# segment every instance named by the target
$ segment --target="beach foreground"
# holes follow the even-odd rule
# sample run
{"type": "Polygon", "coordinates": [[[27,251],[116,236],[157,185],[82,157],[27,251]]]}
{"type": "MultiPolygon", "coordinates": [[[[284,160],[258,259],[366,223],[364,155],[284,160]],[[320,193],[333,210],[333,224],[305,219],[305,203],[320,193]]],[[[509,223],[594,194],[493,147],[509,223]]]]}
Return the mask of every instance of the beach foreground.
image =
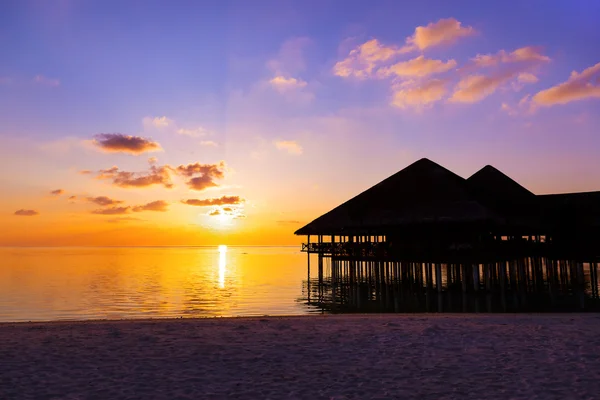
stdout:
{"type": "Polygon", "coordinates": [[[6,399],[279,399],[408,399],[412,398],[535,399],[595,398],[600,391],[600,315],[371,315],[211,319],[29,323],[0,324],[0,399],[6,399]]]}

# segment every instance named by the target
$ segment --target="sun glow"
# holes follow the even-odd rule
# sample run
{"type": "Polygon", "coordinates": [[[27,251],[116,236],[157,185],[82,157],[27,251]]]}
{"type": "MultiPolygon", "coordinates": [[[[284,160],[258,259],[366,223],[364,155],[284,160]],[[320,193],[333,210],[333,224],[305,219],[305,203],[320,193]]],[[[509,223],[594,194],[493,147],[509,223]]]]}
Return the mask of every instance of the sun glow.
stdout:
{"type": "Polygon", "coordinates": [[[224,288],[225,284],[225,280],[226,264],[227,264],[226,260],[227,246],[225,245],[220,245],[218,246],[219,256],[219,268],[218,272],[219,272],[218,280],[219,286],[220,288],[224,288]]]}

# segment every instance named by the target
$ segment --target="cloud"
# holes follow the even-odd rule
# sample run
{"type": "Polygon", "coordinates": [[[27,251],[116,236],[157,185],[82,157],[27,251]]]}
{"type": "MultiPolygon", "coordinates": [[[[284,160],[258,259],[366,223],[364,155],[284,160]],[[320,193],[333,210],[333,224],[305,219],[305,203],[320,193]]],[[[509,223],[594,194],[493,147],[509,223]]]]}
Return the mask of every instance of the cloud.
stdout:
{"type": "Polygon", "coordinates": [[[303,153],[303,150],[302,146],[295,141],[289,141],[283,140],[281,141],[277,141],[276,140],[275,145],[279,150],[286,151],[290,154],[299,155],[303,153]]]}
{"type": "Polygon", "coordinates": [[[115,205],[124,203],[124,201],[117,200],[111,199],[106,196],[99,196],[97,197],[87,197],[87,201],[94,203],[101,206],[115,205]]]}
{"type": "Polygon", "coordinates": [[[202,127],[196,127],[198,128],[191,129],[181,128],[176,130],[177,134],[184,135],[192,137],[198,137],[206,135],[209,133],[207,130],[202,127]]]}
{"type": "Polygon", "coordinates": [[[132,207],[134,212],[151,211],[164,212],[168,211],[168,207],[169,203],[165,201],[161,200],[157,200],[146,204],[144,205],[132,207]]]}
{"type": "Polygon", "coordinates": [[[449,100],[450,102],[465,103],[474,103],[481,100],[495,92],[502,84],[513,78],[516,74],[510,71],[489,76],[475,74],[477,75],[470,75],[460,80],[455,87],[453,95],[449,100]]]}
{"type": "Polygon", "coordinates": [[[113,185],[124,188],[141,187],[146,187],[154,185],[161,185],[167,188],[173,188],[170,173],[174,170],[168,165],[163,166],[151,165],[149,171],[143,172],[134,172],[122,171],[116,166],[106,170],[100,170],[96,177],[97,179],[104,180],[112,180],[113,185]]]}
{"type": "Polygon", "coordinates": [[[273,88],[280,92],[286,92],[292,90],[300,89],[305,87],[308,85],[305,81],[291,77],[286,79],[284,76],[277,76],[272,78],[269,82],[273,88]]]}
{"type": "Polygon", "coordinates": [[[225,212],[226,212],[230,213],[234,211],[234,209],[230,207],[224,207],[221,209],[225,212]]]}
{"type": "Polygon", "coordinates": [[[215,180],[224,178],[225,174],[226,165],[224,161],[216,164],[205,164],[197,163],[173,167],[169,165],[160,166],[155,164],[154,160],[150,160],[150,167],[148,171],[140,172],[136,172],[122,171],[116,166],[98,172],[96,178],[102,180],[111,180],[113,185],[126,188],[139,187],[146,187],[154,185],[161,185],[167,188],[171,188],[174,186],[171,180],[171,174],[173,174],[190,178],[186,183],[192,190],[203,190],[210,187],[214,187],[218,186],[215,180]]]}
{"type": "Polygon", "coordinates": [[[50,194],[55,196],[59,196],[65,193],[66,192],[62,189],[58,189],[51,191],[50,194]]]}
{"type": "Polygon", "coordinates": [[[77,200],[77,196],[73,195],[68,198],[69,201],[73,201],[77,200]]]}
{"type": "Polygon", "coordinates": [[[218,186],[211,177],[207,175],[195,177],[187,181],[186,183],[190,189],[198,191],[202,191],[212,187],[216,187],[218,186]]]}
{"type": "Polygon", "coordinates": [[[474,103],[484,99],[492,94],[502,86],[512,81],[513,89],[519,91],[523,84],[537,82],[538,78],[530,71],[542,63],[550,61],[550,58],[542,54],[539,48],[529,46],[518,49],[510,53],[502,50],[493,55],[478,55],[472,59],[473,65],[481,68],[496,67],[491,74],[487,75],[479,73],[468,75],[462,78],[456,85],[452,96],[448,101],[458,103],[474,103]]]}
{"type": "Polygon", "coordinates": [[[533,96],[532,101],[534,105],[548,107],[559,104],[566,104],[575,101],[596,98],[600,98],[600,63],[598,63],[586,69],[580,73],[573,71],[567,81],[550,88],[541,91],[533,96]]]}
{"type": "Polygon", "coordinates": [[[426,26],[418,26],[415,30],[414,34],[406,39],[406,45],[400,50],[403,52],[418,50],[423,51],[429,48],[441,45],[449,45],[454,43],[461,38],[467,37],[476,34],[476,30],[469,26],[465,27],[457,20],[453,18],[441,19],[434,23],[430,23],[426,26]]]}
{"type": "Polygon", "coordinates": [[[226,166],[223,160],[219,164],[206,164],[196,163],[184,165],[180,165],[176,168],[176,172],[181,175],[188,177],[198,174],[214,176],[213,177],[217,178],[224,178],[224,170],[226,166]]]}
{"type": "Polygon", "coordinates": [[[506,103],[501,103],[501,110],[505,112],[510,116],[514,116],[526,113],[530,111],[530,95],[526,95],[520,100],[516,106],[512,106],[506,103]]]}
{"type": "Polygon", "coordinates": [[[108,208],[98,209],[91,211],[92,214],[105,215],[118,215],[130,213],[131,207],[127,206],[125,207],[114,207],[108,208]]]}
{"type": "Polygon", "coordinates": [[[200,144],[202,146],[218,147],[219,146],[218,143],[217,143],[213,141],[201,141],[200,144]]]}
{"type": "Polygon", "coordinates": [[[216,209],[208,213],[209,216],[217,216],[221,215],[221,211],[218,209],[216,209]]]}
{"type": "Polygon", "coordinates": [[[92,142],[97,147],[103,151],[113,153],[122,152],[137,155],[145,152],[162,151],[160,144],[150,139],[137,136],[126,135],[118,133],[110,134],[105,133],[96,135],[92,142]]]}
{"type": "Polygon", "coordinates": [[[56,87],[60,85],[60,81],[58,79],[48,78],[42,75],[36,75],[33,79],[34,83],[39,85],[51,87],[56,87]]]}
{"type": "Polygon", "coordinates": [[[92,174],[92,171],[90,170],[82,170],[78,172],[83,175],[87,175],[92,174]]]}
{"type": "Polygon", "coordinates": [[[512,52],[508,53],[504,50],[500,50],[495,54],[478,55],[471,59],[474,66],[481,67],[488,67],[495,66],[502,63],[533,62],[549,62],[550,58],[542,54],[539,47],[528,46],[517,49],[512,52]]]}
{"type": "Polygon", "coordinates": [[[185,204],[195,206],[208,206],[231,205],[236,205],[245,201],[238,196],[223,196],[219,198],[199,199],[192,199],[182,200],[182,203],[185,204]]]}
{"type": "Polygon", "coordinates": [[[178,166],[175,170],[177,174],[187,177],[192,177],[186,183],[190,189],[201,191],[211,187],[215,187],[219,185],[214,180],[224,178],[226,165],[222,160],[219,164],[203,164],[197,163],[178,166]]]}
{"type": "Polygon", "coordinates": [[[535,83],[539,81],[539,79],[534,74],[527,72],[523,72],[525,73],[520,73],[517,78],[519,82],[524,83],[535,83]]]}
{"type": "Polygon", "coordinates": [[[365,78],[371,76],[374,69],[377,65],[389,60],[401,53],[398,48],[389,46],[382,45],[377,39],[372,39],[362,44],[349,52],[348,56],[343,60],[336,63],[333,68],[333,73],[338,76],[343,77],[350,77],[365,78]]]}
{"type": "Polygon", "coordinates": [[[424,77],[429,75],[443,73],[455,68],[457,64],[455,60],[451,59],[446,62],[440,60],[428,59],[421,55],[419,57],[406,61],[400,62],[389,67],[381,68],[377,71],[377,75],[381,77],[395,76],[404,77],[424,77]]]}
{"type": "Polygon", "coordinates": [[[35,216],[39,215],[39,212],[35,210],[27,209],[20,209],[14,212],[14,215],[19,216],[35,216]]]}
{"type": "Polygon", "coordinates": [[[402,109],[411,108],[421,109],[441,100],[447,91],[447,81],[440,79],[433,79],[423,82],[416,82],[410,81],[397,85],[393,90],[391,105],[402,109]]]}
{"type": "Polygon", "coordinates": [[[161,117],[144,117],[142,121],[143,125],[146,127],[151,127],[159,129],[163,129],[174,125],[174,121],[164,116],[161,117]]]}

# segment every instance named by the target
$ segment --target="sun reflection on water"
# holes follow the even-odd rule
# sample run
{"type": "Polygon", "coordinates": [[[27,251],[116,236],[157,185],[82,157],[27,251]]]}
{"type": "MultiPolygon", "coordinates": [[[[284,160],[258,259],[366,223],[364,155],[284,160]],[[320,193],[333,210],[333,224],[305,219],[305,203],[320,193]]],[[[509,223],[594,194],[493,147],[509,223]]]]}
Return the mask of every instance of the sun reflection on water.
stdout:
{"type": "Polygon", "coordinates": [[[225,284],[225,276],[227,261],[226,262],[227,246],[225,245],[220,245],[218,246],[219,256],[219,275],[218,279],[219,285],[220,288],[224,288],[225,284]]]}

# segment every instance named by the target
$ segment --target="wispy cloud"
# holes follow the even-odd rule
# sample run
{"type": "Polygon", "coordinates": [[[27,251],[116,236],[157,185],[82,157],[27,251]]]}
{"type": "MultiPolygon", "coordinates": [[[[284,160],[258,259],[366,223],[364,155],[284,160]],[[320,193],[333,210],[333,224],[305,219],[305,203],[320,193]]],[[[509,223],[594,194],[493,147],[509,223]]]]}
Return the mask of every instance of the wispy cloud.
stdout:
{"type": "Polygon", "coordinates": [[[479,54],[471,60],[474,65],[478,67],[488,67],[495,66],[501,63],[535,62],[546,62],[550,61],[550,58],[542,53],[540,47],[526,46],[515,50],[512,52],[506,52],[505,50],[501,50],[494,54],[487,54],[483,55],[479,54]]]}
{"type": "Polygon", "coordinates": [[[396,107],[403,109],[409,108],[420,109],[430,106],[434,103],[442,100],[447,91],[447,81],[440,79],[433,79],[426,81],[408,81],[394,86],[391,104],[396,107]]]}
{"type": "Polygon", "coordinates": [[[540,64],[550,61],[549,57],[542,54],[539,48],[529,46],[517,49],[509,53],[503,50],[491,55],[478,55],[472,59],[473,66],[480,68],[485,68],[494,67],[492,72],[487,74],[481,73],[470,74],[462,78],[456,85],[453,93],[449,101],[457,103],[474,103],[480,101],[494,93],[502,86],[511,82],[515,90],[519,90],[523,84],[528,84],[537,82],[537,77],[532,73],[540,64]]]}
{"type": "Polygon", "coordinates": [[[125,207],[115,207],[105,208],[93,210],[91,212],[92,214],[103,215],[118,215],[130,213],[131,207],[127,206],[125,207]]]}
{"type": "Polygon", "coordinates": [[[53,190],[49,193],[54,196],[59,196],[65,193],[65,190],[61,189],[55,189],[57,190],[53,190]]]}
{"type": "Polygon", "coordinates": [[[386,61],[391,59],[401,53],[397,47],[383,45],[376,39],[372,39],[360,45],[356,48],[350,51],[347,57],[343,60],[336,63],[333,68],[333,73],[338,76],[343,77],[347,77],[366,78],[371,76],[375,67],[386,61]]]}
{"type": "Polygon", "coordinates": [[[124,203],[124,201],[112,199],[106,196],[99,196],[97,197],[87,197],[87,199],[86,200],[95,204],[102,206],[115,205],[124,203]]]}
{"type": "Polygon", "coordinates": [[[532,103],[537,106],[543,106],[547,107],[560,104],[566,104],[575,101],[579,101],[587,99],[600,98],[600,62],[578,73],[579,72],[573,71],[567,81],[547,89],[541,91],[534,95],[532,99],[532,103]]]}
{"type": "Polygon", "coordinates": [[[220,186],[214,181],[225,178],[226,163],[222,161],[216,164],[206,164],[196,163],[175,167],[168,165],[157,165],[154,160],[149,160],[150,166],[148,171],[138,172],[121,171],[117,165],[105,170],[101,170],[96,174],[96,178],[102,180],[111,180],[113,185],[126,188],[147,187],[154,185],[161,185],[167,188],[173,188],[171,176],[177,175],[189,178],[186,182],[189,188],[198,191],[213,187],[220,186]]]}
{"type": "Polygon", "coordinates": [[[456,61],[452,59],[445,62],[440,60],[428,59],[421,55],[422,56],[406,61],[400,62],[388,67],[378,69],[378,75],[382,77],[397,76],[405,78],[418,77],[424,77],[430,75],[446,72],[456,67],[457,63],[456,61]]]}
{"type": "Polygon", "coordinates": [[[35,210],[29,209],[20,209],[16,211],[15,210],[14,215],[19,216],[35,216],[39,215],[39,212],[35,210]]]}
{"type": "Polygon", "coordinates": [[[162,149],[159,143],[147,138],[137,136],[127,135],[119,133],[103,133],[95,136],[92,142],[95,146],[105,152],[116,153],[127,153],[136,155],[148,152],[161,151],[162,149]]]}
{"type": "Polygon", "coordinates": [[[182,200],[182,203],[185,204],[195,206],[211,206],[232,205],[236,205],[245,201],[239,196],[223,196],[219,198],[197,199],[192,199],[182,200]]]}
{"type": "Polygon", "coordinates": [[[169,203],[165,201],[161,200],[157,200],[146,204],[145,205],[135,206],[131,209],[135,212],[149,211],[164,212],[168,211],[168,207],[169,203]]]}
{"type": "Polygon", "coordinates": [[[151,127],[161,129],[167,128],[174,125],[174,121],[170,119],[165,116],[160,116],[162,117],[144,117],[142,121],[143,125],[146,127],[151,127]]]}
{"type": "Polygon", "coordinates": [[[200,127],[190,129],[184,128],[180,128],[175,131],[180,135],[184,135],[192,137],[198,137],[207,135],[209,133],[205,128],[201,127],[200,127]]]}
{"type": "Polygon", "coordinates": [[[200,145],[203,146],[213,147],[217,147],[219,146],[217,142],[212,141],[208,140],[210,141],[200,141],[200,145]]]}
{"type": "Polygon", "coordinates": [[[33,79],[34,83],[42,86],[55,87],[59,86],[61,82],[57,79],[53,78],[49,78],[42,75],[36,75],[33,79]]]}
{"type": "Polygon", "coordinates": [[[151,165],[149,171],[141,172],[137,172],[121,171],[117,166],[104,170],[100,170],[96,177],[97,179],[104,180],[111,180],[113,185],[124,188],[147,187],[154,185],[161,185],[167,188],[172,188],[173,186],[170,174],[173,170],[170,166],[161,166],[151,165]]]}
{"type": "Polygon", "coordinates": [[[269,82],[273,88],[280,92],[285,92],[306,87],[307,83],[300,79],[292,78],[294,77],[287,78],[283,76],[277,76],[272,78],[269,82]]]}
{"type": "Polygon", "coordinates": [[[290,154],[299,155],[303,153],[303,149],[302,146],[295,141],[291,140],[280,140],[282,141],[277,141],[274,143],[277,149],[288,152],[290,154]]]}

